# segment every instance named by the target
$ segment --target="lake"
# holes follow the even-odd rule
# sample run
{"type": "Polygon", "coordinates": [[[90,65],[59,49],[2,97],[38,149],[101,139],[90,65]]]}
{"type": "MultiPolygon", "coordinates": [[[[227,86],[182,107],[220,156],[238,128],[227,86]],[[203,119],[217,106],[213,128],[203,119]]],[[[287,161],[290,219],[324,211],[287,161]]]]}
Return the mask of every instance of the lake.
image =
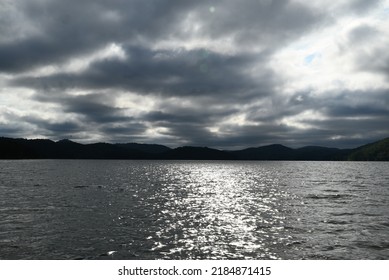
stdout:
{"type": "Polygon", "coordinates": [[[0,259],[389,259],[389,162],[304,162],[270,161],[118,161],[93,160],[23,160],[19,161],[0,161],[0,259]]]}

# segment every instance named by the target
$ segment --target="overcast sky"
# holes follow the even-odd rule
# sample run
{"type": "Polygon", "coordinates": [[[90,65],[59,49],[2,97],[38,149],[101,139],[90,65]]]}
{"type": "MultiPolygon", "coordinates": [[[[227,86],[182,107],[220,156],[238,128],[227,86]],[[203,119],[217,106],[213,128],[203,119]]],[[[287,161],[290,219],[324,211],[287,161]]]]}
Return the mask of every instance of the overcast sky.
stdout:
{"type": "Polygon", "coordinates": [[[336,147],[352,147],[389,136],[389,0],[308,0],[212,0],[185,1],[181,0],[0,0],[0,136],[31,138],[70,139],[84,143],[103,141],[108,142],[128,142],[159,143],[174,147],[185,145],[206,146],[229,149],[278,143],[293,147],[308,145],[322,145],[336,147]]]}

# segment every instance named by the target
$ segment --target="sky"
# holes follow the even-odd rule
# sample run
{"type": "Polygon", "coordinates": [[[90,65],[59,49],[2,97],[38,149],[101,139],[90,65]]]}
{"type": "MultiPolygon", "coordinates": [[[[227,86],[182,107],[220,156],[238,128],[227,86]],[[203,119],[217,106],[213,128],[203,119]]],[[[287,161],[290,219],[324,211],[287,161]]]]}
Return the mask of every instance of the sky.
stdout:
{"type": "Polygon", "coordinates": [[[188,145],[212,147],[222,149],[236,149],[277,143],[292,147],[311,145],[345,148],[352,147],[389,137],[389,0],[343,0],[335,1],[313,0],[212,0],[147,0],[0,0],[0,137],[67,139],[82,143],[102,142],[119,143],[158,143],[173,147],[188,145]]]}

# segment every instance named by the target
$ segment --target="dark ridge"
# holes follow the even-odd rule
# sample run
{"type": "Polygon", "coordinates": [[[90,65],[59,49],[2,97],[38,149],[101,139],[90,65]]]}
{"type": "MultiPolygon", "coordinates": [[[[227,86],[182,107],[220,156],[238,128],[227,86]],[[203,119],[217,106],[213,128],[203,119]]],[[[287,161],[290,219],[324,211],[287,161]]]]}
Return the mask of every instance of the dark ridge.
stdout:
{"type": "Polygon", "coordinates": [[[66,139],[56,142],[44,139],[36,139],[32,140],[22,139],[0,138],[0,159],[147,159],[152,157],[149,154],[138,150],[131,149],[127,149],[107,143],[99,143],[84,145],[66,139]]]}
{"type": "Polygon", "coordinates": [[[307,146],[294,150],[294,158],[297,160],[320,160],[324,161],[331,160],[345,160],[350,150],[348,149],[343,149],[343,150],[335,148],[331,148],[316,146],[307,146]]]}
{"type": "Polygon", "coordinates": [[[17,139],[3,138],[4,137],[0,138],[0,158],[3,159],[23,159],[27,158],[32,159],[37,157],[37,153],[36,155],[31,148],[22,144],[26,141],[23,139],[17,139]]]}
{"type": "Polygon", "coordinates": [[[222,151],[205,147],[192,147],[186,146],[170,150],[170,151],[166,152],[162,155],[163,159],[189,160],[228,160],[237,159],[233,155],[227,152],[222,151]]]}
{"type": "Polygon", "coordinates": [[[106,143],[97,143],[91,144],[86,145],[84,150],[85,158],[92,159],[140,159],[147,158],[148,155],[140,151],[122,148],[115,145],[110,144],[106,143]]]}
{"type": "Polygon", "coordinates": [[[352,151],[348,156],[348,160],[355,161],[389,161],[389,138],[385,138],[385,139],[372,143],[365,145],[362,146],[353,150],[352,151]]]}
{"type": "Polygon", "coordinates": [[[293,149],[287,147],[279,144],[274,144],[272,145],[265,146],[254,148],[249,148],[242,150],[229,152],[233,155],[238,159],[245,160],[293,160],[293,149]]]}
{"type": "Polygon", "coordinates": [[[148,144],[128,143],[124,144],[118,143],[120,144],[114,144],[117,146],[125,149],[132,150],[143,151],[141,152],[156,154],[163,153],[168,151],[172,149],[170,148],[162,145],[154,144],[148,144]]]}
{"type": "Polygon", "coordinates": [[[86,158],[85,150],[85,146],[81,144],[71,141],[67,139],[65,139],[57,142],[55,147],[50,158],[56,158],[65,159],[69,159],[86,158]]]}
{"type": "Polygon", "coordinates": [[[153,144],[139,144],[135,143],[121,144],[97,143],[85,145],[66,139],[55,142],[47,139],[35,139],[31,140],[0,137],[0,159],[139,159],[192,160],[312,160],[316,160],[327,161],[331,160],[376,161],[389,161],[389,138],[372,143],[353,149],[342,149],[312,146],[308,146],[296,149],[277,144],[234,151],[223,151],[206,147],[181,147],[174,149],[161,145],[153,144]]]}

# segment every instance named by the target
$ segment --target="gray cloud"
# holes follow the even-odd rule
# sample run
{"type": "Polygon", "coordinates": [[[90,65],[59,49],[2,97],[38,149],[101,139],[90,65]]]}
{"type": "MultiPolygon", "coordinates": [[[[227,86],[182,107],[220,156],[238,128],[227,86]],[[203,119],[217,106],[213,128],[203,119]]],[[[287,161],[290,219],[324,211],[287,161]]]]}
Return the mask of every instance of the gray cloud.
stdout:
{"type": "Polygon", "coordinates": [[[83,74],[57,74],[45,77],[15,79],[12,84],[20,86],[33,87],[38,89],[63,90],[70,88],[95,89],[117,89],[134,91],[144,94],[162,94],[168,96],[195,96],[204,95],[223,96],[226,100],[229,95],[239,93],[240,98],[253,94],[257,95],[268,94],[272,86],[272,72],[264,66],[254,79],[248,72],[253,66],[254,61],[258,63],[262,58],[260,54],[224,55],[202,49],[190,51],[180,50],[168,50],[154,51],[143,48],[130,47],[126,49],[128,60],[123,61],[111,59],[95,62],[83,74]]]}
{"type": "MultiPolygon", "coordinates": [[[[368,52],[364,47],[356,51],[356,55],[355,64],[357,69],[362,72],[370,72],[374,74],[379,74],[385,77],[389,82],[389,55],[386,49],[387,41],[375,44],[373,48],[372,47],[368,52]]],[[[377,38],[367,38],[369,40],[374,40],[377,38]]],[[[374,36],[370,34],[369,34],[370,37],[374,36]]],[[[385,34],[380,34],[381,37],[385,34]]],[[[375,35],[376,37],[379,35],[375,35]]]]}
{"type": "Polygon", "coordinates": [[[122,122],[131,120],[133,118],[127,117],[123,114],[121,109],[110,106],[99,102],[94,99],[95,95],[88,95],[82,96],[69,98],[61,100],[61,103],[64,107],[64,111],[66,112],[79,114],[85,117],[87,121],[90,121],[98,123],[103,123],[122,122]]]}
{"type": "Polygon", "coordinates": [[[381,2],[381,0],[372,0],[368,1],[362,0],[353,0],[345,6],[347,7],[347,8],[355,12],[360,13],[365,13],[367,12],[381,2]]]}
{"type": "Polygon", "coordinates": [[[61,105],[63,112],[74,113],[84,117],[86,120],[96,122],[114,122],[127,121],[132,119],[123,115],[122,109],[114,107],[111,103],[111,100],[105,96],[99,94],[95,94],[91,93],[85,95],[75,96],[63,94],[59,95],[43,93],[35,95],[35,100],[42,102],[56,104],[61,105]]]}
{"type": "MultiPolygon", "coordinates": [[[[389,113],[388,90],[383,86],[357,90],[345,87],[319,94],[312,88],[294,89],[281,66],[273,63],[280,52],[305,48],[299,40],[313,34],[319,34],[326,27],[335,25],[342,16],[355,18],[378,7],[379,1],[349,0],[343,5],[334,5],[339,10],[327,12],[324,6],[317,8],[299,1],[243,0],[208,1],[124,0],[102,1],[91,0],[79,1],[17,0],[0,3],[0,83],[16,93],[26,90],[32,110],[9,100],[15,116],[0,112],[0,134],[13,136],[40,135],[57,139],[72,136],[77,139],[88,141],[95,139],[116,142],[138,141],[143,142],[158,142],[172,146],[184,144],[225,148],[251,146],[274,143],[288,144],[294,146],[313,144],[351,146],[375,138],[385,137],[389,132],[387,126],[389,113]],[[74,71],[65,70],[71,60],[80,60],[111,45],[120,46],[126,58],[106,57],[94,59],[87,67],[74,71]],[[120,104],[121,98],[131,97],[133,102],[120,104]],[[51,66],[52,72],[37,68],[51,66]]],[[[347,34],[341,55],[349,55],[354,58],[349,63],[358,71],[389,77],[389,57],[386,50],[385,31],[370,22],[360,24],[347,34]]]]}
{"type": "Polygon", "coordinates": [[[7,126],[2,125],[2,127],[0,127],[0,135],[3,137],[20,137],[20,133],[21,135],[23,132],[27,133],[28,131],[23,131],[22,127],[18,127],[12,126],[13,127],[7,126]]]}
{"type": "Polygon", "coordinates": [[[299,36],[304,32],[315,27],[328,17],[320,11],[311,9],[301,4],[285,0],[273,1],[250,1],[250,0],[236,1],[230,0],[226,1],[215,2],[211,4],[214,9],[212,14],[207,13],[206,9],[210,9],[208,5],[197,11],[198,17],[202,18],[202,25],[204,33],[211,37],[217,37],[232,36],[237,43],[241,44],[258,45],[267,48],[273,49],[281,46],[287,41],[295,38],[299,36]]]}
{"type": "MultiPolygon", "coordinates": [[[[12,18],[9,12],[20,15],[18,24],[19,28],[13,36],[18,39],[0,44],[0,71],[7,72],[15,72],[50,63],[60,63],[73,56],[85,54],[98,49],[111,42],[131,42],[154,41],[161,37],[167,36],[175,27],[176,22],[182,15],[182,11],[194,5],[193,1],[126,1],[116,0],[107,2],[90,0],[84,1],[26,1],[15,2],[16,7],[12,10],[4,10],[1,14],[8,15],[7,18],[12,18]],[[38,31],[25,34],[24,29],[30,29],[38,31]]],[[[13,24],[17,22],[11,22],[8,28],[2,28],[2,34],[9,34],[13,24]]]]}
{"type": "MultiPolygon", "coordinates": [[[[219,2],[207,1],[169,1],[165,0],[143,1],[134,0],[130,1],[72,1],[18,1],[14,13],[22,14],[23,18],[19,18],[20,29],[13,35],[16,39],[0,45],[0,71],[7,72],[15,72],[24,70],[32,67],[49,63],[60,63],[73,56],[85,54],[98,49],[111,42],[129,43],[136,45],[153,44],[159,40],[168,38],[186,39],[199,36],[198,32],[188,29],[184,25],[185,20],[192,17],[194,21],[187,24],[201,24],[201,36],[213,38],[220,37],[232,38],[243,47],[243,43],[258,44],[272,50],[286,41],[301,35],[305,31],[325,18],[320,12],[311,10],[300,4],[296,4],[285,0],[279,1],[223,1],[219,2]],[[28,25],[29,29],[40,30],[29,34],[23,34],[28,25]],[[214,9],[214,13],[210,13],[210,8],[214,9]]],[[[3,28],[3,34],[10,34],[10,29],[3,28]]],[[[2,14],[10,13],[9,9],[2,14]]]]}
{"type": "Polygon", "coordinates": [[[359,26],[355,28],[349,33],[349,37],[352,44],[358,44],[368,42],[368,40],[375,39],[376,36],[379,36],[379,31],[374,27],[373,26],[364,24],[359,26]]]}
{"type": "Polygon", "coordinates": [[[85,126],[78,122],[72,121],[51,121],[47,120],[37,117],[31,117],[26,118],[22,118],[22,120],[29,124],[33,127],[36,134],[42,133],[47,135],[47,136],[51,137],[55,140],[72,138],[77,137],[77,135],[81,133],[85,130],[85,126]]]}

